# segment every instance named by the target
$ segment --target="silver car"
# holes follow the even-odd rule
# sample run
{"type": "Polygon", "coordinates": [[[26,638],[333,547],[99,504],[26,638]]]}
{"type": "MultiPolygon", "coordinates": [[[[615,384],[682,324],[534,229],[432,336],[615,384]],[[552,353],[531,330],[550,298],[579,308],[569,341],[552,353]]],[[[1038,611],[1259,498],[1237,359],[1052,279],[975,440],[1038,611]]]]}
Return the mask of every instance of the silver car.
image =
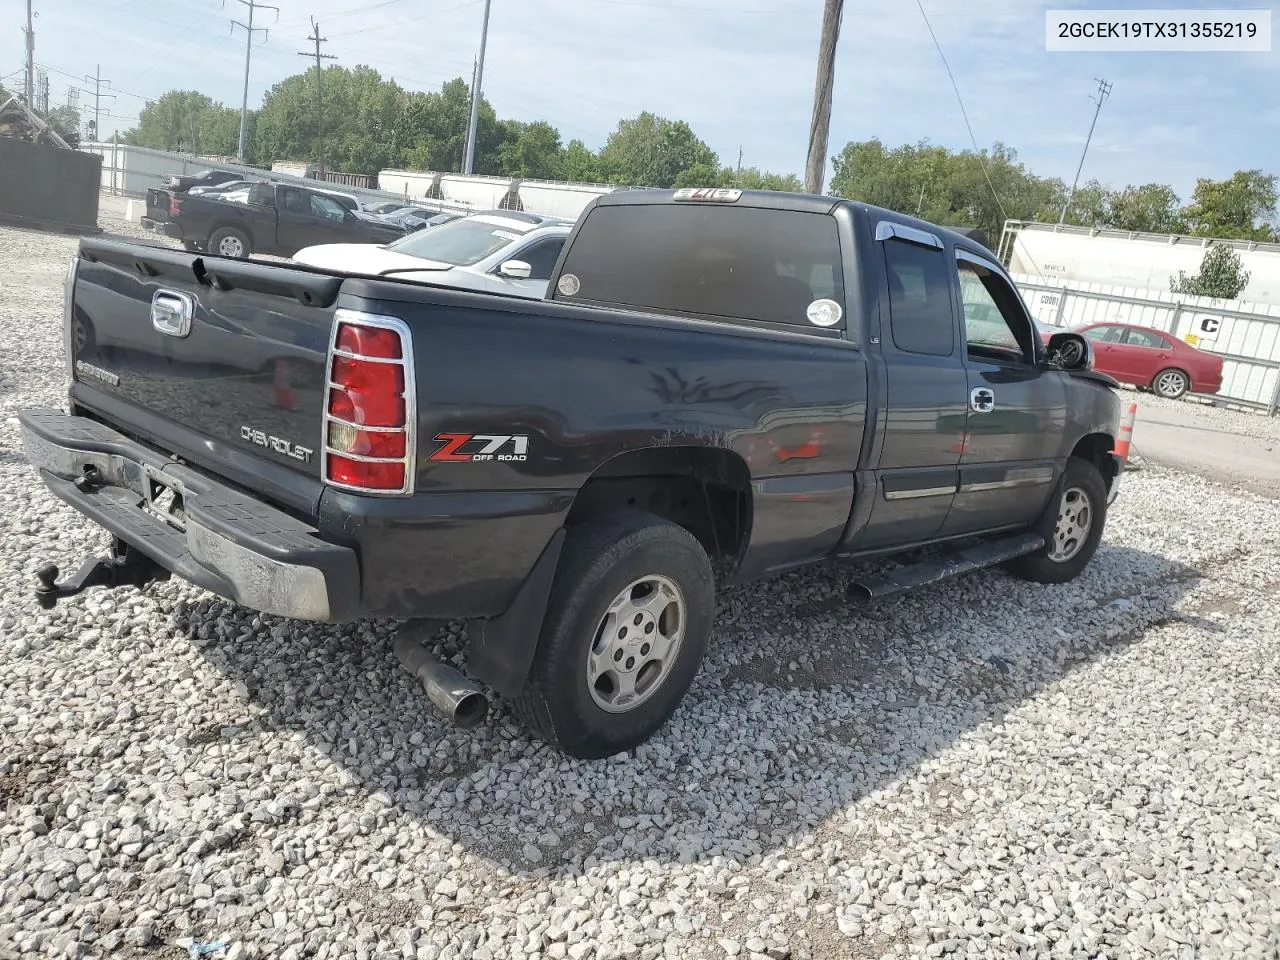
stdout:
{"type": "Polygon", "coordinates": [[[533,299],[543,299],[552,270],[573,227],[571,222],[511,211],[494,211],[456,219],[430,229],[420,230],[387,244],[325,244],[302,249],[292,257],[296,262],[337,272],[358,275],[396,277],[436,285],[507,294],[533,299]]]}

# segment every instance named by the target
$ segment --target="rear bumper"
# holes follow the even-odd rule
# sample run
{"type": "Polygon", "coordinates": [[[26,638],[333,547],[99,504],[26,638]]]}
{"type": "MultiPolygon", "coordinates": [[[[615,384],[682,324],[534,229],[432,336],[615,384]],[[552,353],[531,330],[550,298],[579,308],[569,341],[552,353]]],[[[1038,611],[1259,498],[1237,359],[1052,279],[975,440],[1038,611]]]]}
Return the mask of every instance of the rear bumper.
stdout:
{"type": "Polygon", "coordinates": [[[184,239],[184,233],[181,224],[174,221],[168,221],[160,225],[163,234],[171,238],[180,240],[184,239]]]}
{"type": "Polygon", "coordinates": [[[319,539],[316,529],[225,484],[168,459],[96,421],[49,409],[32,409],[19,413],[25,454],[55,495],[175,575],[245,606],[267,613],[311,621],[344,621],[360,615],[360,567],[354,550],[319,539]],[[93,469],[94,483],[75,482],[93,469]],[[169,490],[178,509],[165,509],[169,490]]]}

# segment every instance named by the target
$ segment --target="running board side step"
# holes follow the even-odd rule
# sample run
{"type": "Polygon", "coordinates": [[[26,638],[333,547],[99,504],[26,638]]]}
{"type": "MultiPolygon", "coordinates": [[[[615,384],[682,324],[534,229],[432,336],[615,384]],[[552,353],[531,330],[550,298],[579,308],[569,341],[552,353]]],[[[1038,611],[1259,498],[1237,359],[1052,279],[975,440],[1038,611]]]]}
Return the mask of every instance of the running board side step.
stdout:
{"type": "Polygon", "coordinates": [[[922,586],[938,582],[1008,561],[1034,552],[1044,547],[1046,539],[1038,533],[1029,532],[1011,537],[980,543],[937,559],[933,559],[902,567],[883,575],[855,582],[848,586],[848,600],[864,602],[886,598],[922,586]]]}

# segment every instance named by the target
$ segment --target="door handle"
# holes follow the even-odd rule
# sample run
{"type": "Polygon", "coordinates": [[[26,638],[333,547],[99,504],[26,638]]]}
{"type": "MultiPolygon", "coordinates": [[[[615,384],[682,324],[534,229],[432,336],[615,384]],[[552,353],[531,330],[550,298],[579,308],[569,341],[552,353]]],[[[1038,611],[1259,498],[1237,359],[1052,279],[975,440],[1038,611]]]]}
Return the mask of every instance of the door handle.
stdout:
{"type": "Polygon", "coordinates": [[[970,406],[973,411],[979,413],[988,413],[993,411],[995,407],[995,398],[994,393],[991,389],[983,387],[979,387],[971,390],[970,397],[970,406]]]}

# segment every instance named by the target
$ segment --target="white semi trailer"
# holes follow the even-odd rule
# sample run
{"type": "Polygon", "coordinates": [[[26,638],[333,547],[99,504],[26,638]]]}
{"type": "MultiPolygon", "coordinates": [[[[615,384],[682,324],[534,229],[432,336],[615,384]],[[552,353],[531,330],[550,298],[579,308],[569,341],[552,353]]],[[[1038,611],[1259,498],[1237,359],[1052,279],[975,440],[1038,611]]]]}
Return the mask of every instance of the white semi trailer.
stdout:
{"type": "Polygon", "coordinates": [[[1215,241],[1204,238],[1161,234],[1142,234],[1110,229],[1092,230],[1081,227],[1009,221],[1001,238],[999,253],[1012,272],[1042,278],[1044,282],[1087,282],[1168,292],[1171,278],[1181,272],[1197,274],[1208,245],[1214,242],[1228,243],[1239,252],[1244,269],[1250,272],[1249,283],[1237,299],[1266,304],[1280,304],[1280,244],[1237,240],[1215,241]]]}

